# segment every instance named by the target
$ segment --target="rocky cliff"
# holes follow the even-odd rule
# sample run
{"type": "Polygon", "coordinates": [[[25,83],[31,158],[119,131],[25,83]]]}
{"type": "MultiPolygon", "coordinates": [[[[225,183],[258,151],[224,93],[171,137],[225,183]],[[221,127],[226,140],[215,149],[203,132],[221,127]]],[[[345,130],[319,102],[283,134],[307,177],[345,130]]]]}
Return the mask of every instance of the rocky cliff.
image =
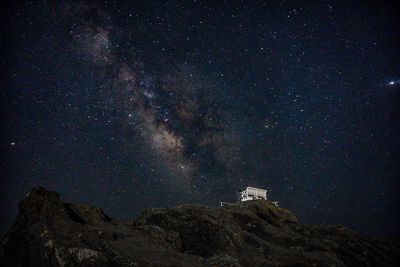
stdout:
{"type": "Polygon", "coordinates": [[[57,193],[47,191],[43,188],[35,187],[19,205],[19,214],[14,224],[1,243],[0,258],[2,266],[24,267],[37,266],[162,266],[389,266],[400,266],[400,248],[398,242],[385,242],[363,237],[342,226],[324,226],[299,224],[297,218],[289,211],[262,200],[240,203],[227,207],[182,206],[169,209],[149,208],[135,221],[117,221],[105,215],[101,209],[85,205],[66,203],[62,201],[57,193]]]}

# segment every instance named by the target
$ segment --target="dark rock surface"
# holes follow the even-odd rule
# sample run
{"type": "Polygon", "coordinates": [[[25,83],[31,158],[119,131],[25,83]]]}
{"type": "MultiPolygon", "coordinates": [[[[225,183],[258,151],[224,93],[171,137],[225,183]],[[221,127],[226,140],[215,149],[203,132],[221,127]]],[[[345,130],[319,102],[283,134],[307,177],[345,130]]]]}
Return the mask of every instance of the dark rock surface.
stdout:
{"type": "Polygon", "coordinates": [[[340,226],[332,226],[302,225],[290,211],[274,206],[271,202],[260,200],[237,204],[227,207],[182,206],[170,209],[152,208],[146,209],[137,220],[125,222],[115,220],[105,215],[101,209],[85,205],[64,203],[56,192],[50,192],[40,187],[35,187],[19,205],[20,210],[16,221],[1,243],[0,258],[2,266],[24,267],[37,266],[214,266],[376,266],[400,266],[400,248],[397,242],[385,242],[360,236],[348,228],[340,226]]]}

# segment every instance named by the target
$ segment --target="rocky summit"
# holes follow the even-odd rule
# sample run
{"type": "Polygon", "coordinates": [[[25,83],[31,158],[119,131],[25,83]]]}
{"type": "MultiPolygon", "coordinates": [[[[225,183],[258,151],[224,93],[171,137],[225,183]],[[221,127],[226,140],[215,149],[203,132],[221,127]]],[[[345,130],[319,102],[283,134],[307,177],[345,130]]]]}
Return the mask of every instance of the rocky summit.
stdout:
{"type": "Polygon", "coordinates": [[[397,241],[384,241],[363,237],[343,226],[309,225],[300,224],[294,214],[267,201],[262,200],[250,201],[223,207],[211,207],[188,205],[171,208],[148,208],[136,220],[120,221],[108,217],[101,209],[86,205],[66,203],[62,201],[57,193],[48,191],[41,187],[35,187],[19,205],[19,213],[15,222],[2,241],[0,253],[1,265],[14,267],[53,266],[67,267],[72,266],[223,266],[375,266],[400,266],[400,247],[397,241]]]}

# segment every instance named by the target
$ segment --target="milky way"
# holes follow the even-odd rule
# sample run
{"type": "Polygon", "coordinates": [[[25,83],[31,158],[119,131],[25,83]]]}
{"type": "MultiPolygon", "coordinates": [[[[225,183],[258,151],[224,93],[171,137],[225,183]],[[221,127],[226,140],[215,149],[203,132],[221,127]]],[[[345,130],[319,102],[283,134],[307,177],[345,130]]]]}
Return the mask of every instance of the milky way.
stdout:
{"type": "Polygon", "coordinates": [[[139,59],[138,55],[128,55],[123,57],[119,55],[119,45],[114,36],[119,29],[113,25],[112,18],[106,13],[86,5],[79,5],[67,4],[63,10],[66,27],[71,26],[70,32],[75,43],[75,52],[93,66],[104,76],[104,103],[109,109],[118,111],[118,118],[124,130],[132,135],[140,135],[147,148],[147,153],[156,156],[160,170],[167,170],[167,173],[161,173],[169,179],[173,179],[170,183],[176,186],[176,182],[186,190],[194,190],[198,193],[210,186],[209,182],[204,183],[204,177],[208,177],[213,182],[223,181],[232,165],[237,165],[239,158],[237,150],[233,148],[232,144],[239,145],[237,135],[226,119],[228,115],[222,104],[222,97],[217,82],[196,71],[196,66],[186,63],[162,64],[155,73],[147,73],[145,64],[139,59]],[[90,20],[84,19],[90,16],[96,18],[90,20]]]}

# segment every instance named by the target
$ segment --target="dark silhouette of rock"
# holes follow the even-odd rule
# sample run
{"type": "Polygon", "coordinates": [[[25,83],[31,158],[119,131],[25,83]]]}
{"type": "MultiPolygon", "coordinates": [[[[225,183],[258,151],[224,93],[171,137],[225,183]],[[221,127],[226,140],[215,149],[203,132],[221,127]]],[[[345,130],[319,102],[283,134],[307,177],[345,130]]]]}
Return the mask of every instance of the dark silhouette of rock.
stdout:
{"type": "Polygon", "coordinates": [[[385,242],[360,236],[344,226],[332,226],[302,225],[290,211],[277,207],[270,202],[262,200],[245,202],[225,207],[209,207],[189,205],[169,209],[153,208],[146,209],[137,220],[126,222],[118,221],[106,216],[101,209],[85,205],[64,203],[56,192],[50,192],[41,187],[35,187],[19,205],[19,214],[14,224],[1,243],[0,258],[2,266],[24,267],[43,266],[58,266],[62,267],[79,266],[241,266],[399,266],[399,243],[392,241],[385,242]]]}

